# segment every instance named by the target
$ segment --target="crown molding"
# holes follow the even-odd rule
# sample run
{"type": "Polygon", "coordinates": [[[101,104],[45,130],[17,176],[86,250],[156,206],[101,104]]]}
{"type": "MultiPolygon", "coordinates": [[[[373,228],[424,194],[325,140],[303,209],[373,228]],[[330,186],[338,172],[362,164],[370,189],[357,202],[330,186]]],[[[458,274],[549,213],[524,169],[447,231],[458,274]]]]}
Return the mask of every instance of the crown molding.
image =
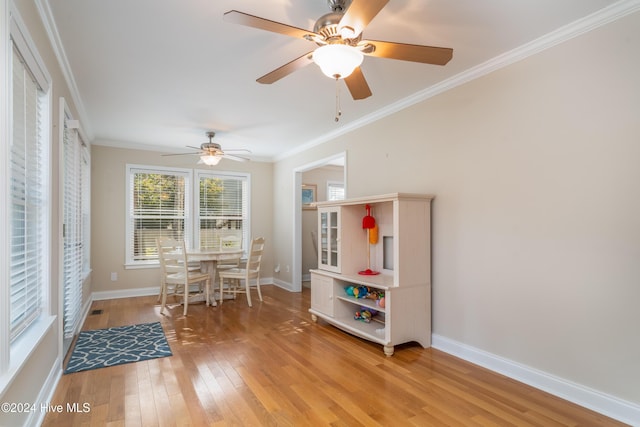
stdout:
{"type": "Polygon", "coordinates": [[[43,25],[51,43],[54,54],[57,59],[63,75],[68,87],[74,105],[77,111],[79,119],[82,124],[81,128],[88,139],[87,143],[90,143],[94,138],[91,124],[87,117],[86,111],[78,89],[60,37],[53,16],[49,2],[49,0],[36,0],[35,4],[43,22],[43,25]]]}

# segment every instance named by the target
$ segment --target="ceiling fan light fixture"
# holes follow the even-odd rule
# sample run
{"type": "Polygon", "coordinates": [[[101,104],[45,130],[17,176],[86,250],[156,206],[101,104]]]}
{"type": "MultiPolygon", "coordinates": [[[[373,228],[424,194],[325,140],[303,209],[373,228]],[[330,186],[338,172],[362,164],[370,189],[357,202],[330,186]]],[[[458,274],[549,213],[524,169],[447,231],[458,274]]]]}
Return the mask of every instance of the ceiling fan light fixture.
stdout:
{"type": "Polygon", "coordinates": [[[348,77],[363,61],[363,54],[357,49],[348,45],[338,44],[330,44],[319,47],[313,52],[313,60],[320,68],[323,73],[330,78],[341,79],[348,77]]]}
{"type": "Polygon", "coordinates": [[[202,155],[200,158],[203,163],[209,166],[213,166],[217,165],[220,161],[222,157],[221,156],[213,155],[202,155]]]}

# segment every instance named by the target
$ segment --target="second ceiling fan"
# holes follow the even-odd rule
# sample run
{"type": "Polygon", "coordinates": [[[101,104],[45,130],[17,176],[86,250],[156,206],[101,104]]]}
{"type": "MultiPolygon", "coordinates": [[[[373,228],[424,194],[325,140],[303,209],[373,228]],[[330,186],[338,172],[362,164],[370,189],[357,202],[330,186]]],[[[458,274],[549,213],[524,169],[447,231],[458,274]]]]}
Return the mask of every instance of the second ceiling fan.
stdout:
{"type": "Polygon", "coordinates": [[[332,12],[325,14],[316,21],[313,32],[234,10],[224,13],[224,20],[230,22],[315,42],[319,47],[256,79],[259,83],[270,84],[313,62],[319,65],[324,74],[335,79],[344,79],[353,99],[358,100],[368,98],[372,93],[360,67],[364,55],[438,65],[445,65],[452,57],[453,49],[447,48],[362,39],[362,32],[375,16],[382,10],[389,0],[327,0],[332,12]]]}

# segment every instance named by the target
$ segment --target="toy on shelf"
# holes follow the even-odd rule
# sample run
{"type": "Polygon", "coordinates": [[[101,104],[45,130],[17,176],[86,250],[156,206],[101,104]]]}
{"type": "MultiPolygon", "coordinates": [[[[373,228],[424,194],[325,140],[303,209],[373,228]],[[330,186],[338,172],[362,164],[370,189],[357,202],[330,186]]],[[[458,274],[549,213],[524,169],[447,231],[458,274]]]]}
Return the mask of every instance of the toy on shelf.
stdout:
{"type": "Polygon", "coordinates": [[[377,313],[377,311],[365,307],[361,307],[360,311],[355,312],[354,319],[362,321],[366,323],[370,323],[372,319],[377,313]]]}
{"type": "Polygon", "coordinates": [[[371,270],[370,263],[370,244],[377,244],[378,238],[378,230],[377,225],[373,216],[371,216],[371,207],[368,203],[365,206],[366,211],[366,215],[363,219],[362,228],[367,230],[367,269],[358,272],[358,274],[363,275],[377,275],[381,273],[371,270]]]}
{"type": "Polygon", "coordinates": [[[366,298],[375,301],[376,305],[382,308],[384,308],[385,295],[384,291],[373,289],[369,287],[363,286],[359,286],[349,285],[344,288],[347,295],[358,299],[366,298]]]}
{"type": "Polygon", "coordinates": [[[369,294],[369,288],[368,288],[364,286],[360,286],[354,289],[354,296],[357,298],[366,298],[369,294]]]}

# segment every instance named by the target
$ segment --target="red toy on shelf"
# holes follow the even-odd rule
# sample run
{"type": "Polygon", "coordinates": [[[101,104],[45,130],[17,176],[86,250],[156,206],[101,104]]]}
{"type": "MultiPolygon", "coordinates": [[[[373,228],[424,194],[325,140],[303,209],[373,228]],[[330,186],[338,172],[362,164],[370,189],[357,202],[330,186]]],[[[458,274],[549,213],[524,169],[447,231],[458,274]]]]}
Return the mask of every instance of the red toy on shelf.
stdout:
{"type": "Polygon", "coordinates": [[[375,219],[371,214],[371,207],[368,203],[365,206],[366,211],[366,215],[363,219],[362,228],[367,230],[367,270],[359,271],[358,274],[363,275],[377,275],[381,273],[371,270],[370,265],[370,244],[377,244],[378,228],[375,219]]]}

